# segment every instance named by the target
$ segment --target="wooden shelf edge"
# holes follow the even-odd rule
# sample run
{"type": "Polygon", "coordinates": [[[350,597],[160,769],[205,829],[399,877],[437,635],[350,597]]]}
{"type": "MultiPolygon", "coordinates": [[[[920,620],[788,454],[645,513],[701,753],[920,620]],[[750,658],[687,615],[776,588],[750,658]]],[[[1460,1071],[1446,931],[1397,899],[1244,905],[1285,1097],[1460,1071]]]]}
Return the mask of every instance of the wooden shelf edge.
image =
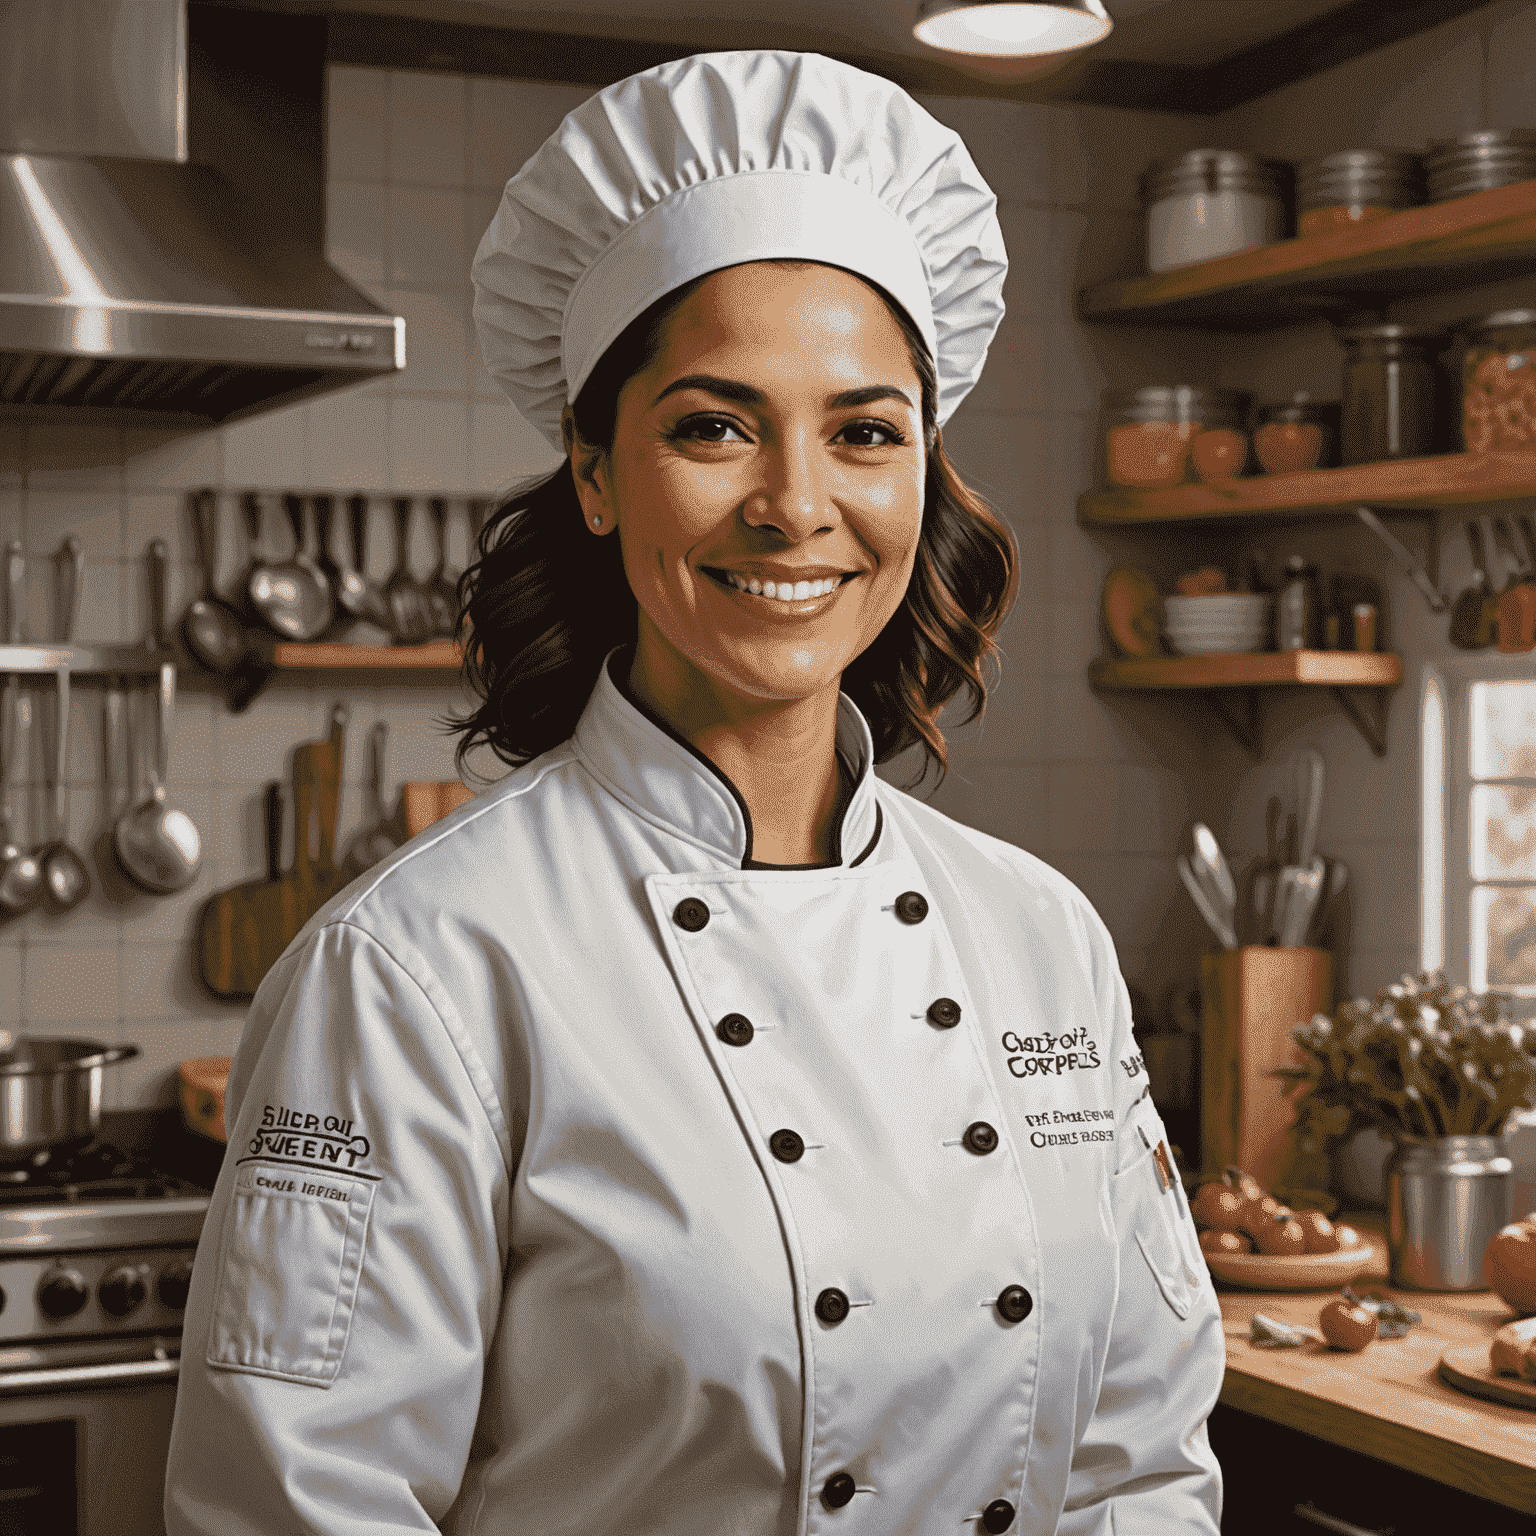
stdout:
{"type": "Polygon", "coordinates": [[[435,640],[418,645],[352,645],[344,643],[279,643],[273,647],[272,664],[278,670],[361,669],[396,670],[455,670],[462,664],[462,654],[455,641],[435,640]]]}
{"type": "Polygon", "coordinates": [[[1401,658],[1394,653],[1334,651],[1292,651],[1264,653],[1239,653],[1184,657],[1100,658],[1089,664],[1089,686],[1102,691],[1247,688],[1271,686],[1392,687],[1401,683],[1403,670],[1401,658]]]}
{"type": "Polygon", "coordinates": [[[1529,246],[1536,260],[1536,182],[1521,183],[1449,201],[1406,210],[1350,228],[1286,240],[1166,272],[1111,280],[1088,287],[1079,297],[1079,315],[1090,322],[1137,316],[1149,318],[1158,310],[1247,289],[1260,290],[1324,283],[1328,280],[1421,265],[1440,267],[1513,253],[1518,247],[1529,246]]]}
{"type": "Polygon", "coordinates": [[[1081,493],[1078,503],[1078,522],[1084,525],[1126,525],[1248,518],[1278,513],[1335,515],[1356,505],[1428,509],[1472,505],[1536,497],[1536,451],[1528,454],[1462,453],[1240,478],[1223,483],[1189,483],[1145,492],[1112,486],[1081,493]]]}

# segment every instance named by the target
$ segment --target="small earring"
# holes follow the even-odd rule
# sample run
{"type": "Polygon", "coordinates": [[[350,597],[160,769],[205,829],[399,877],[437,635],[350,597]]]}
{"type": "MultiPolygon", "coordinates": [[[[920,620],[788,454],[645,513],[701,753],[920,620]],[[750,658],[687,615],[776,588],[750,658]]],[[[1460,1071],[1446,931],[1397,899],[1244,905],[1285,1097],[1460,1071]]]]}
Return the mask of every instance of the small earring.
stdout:
{"type": "Polygon", "coordinates": [[[599,514],[592,517],[592,524],[594,529],[601,529],[603,522],[603,517],[599,514]]]}

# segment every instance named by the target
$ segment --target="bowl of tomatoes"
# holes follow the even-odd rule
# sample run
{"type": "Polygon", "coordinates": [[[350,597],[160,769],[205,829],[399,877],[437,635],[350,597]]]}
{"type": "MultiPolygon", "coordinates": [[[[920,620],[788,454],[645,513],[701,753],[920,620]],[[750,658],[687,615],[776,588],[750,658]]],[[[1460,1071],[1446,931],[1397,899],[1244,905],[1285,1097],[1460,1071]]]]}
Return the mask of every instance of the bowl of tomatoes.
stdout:
{"type": "Polygon", "coordinates": [[[1377,1264],[1375,1252],[1355,1228],[1332,1220],[1321,1210],[1292,1210],[1262,1188],[1256,1179],[1238,1169],[1228,1168],[1221,1179],[1202,1184],[1191,1202],[1191,1213],[1200,1232],[1200,1245],[1213,1277],[1232,1286],[1272,1291],[1338,1288],[1377,1264]]]}

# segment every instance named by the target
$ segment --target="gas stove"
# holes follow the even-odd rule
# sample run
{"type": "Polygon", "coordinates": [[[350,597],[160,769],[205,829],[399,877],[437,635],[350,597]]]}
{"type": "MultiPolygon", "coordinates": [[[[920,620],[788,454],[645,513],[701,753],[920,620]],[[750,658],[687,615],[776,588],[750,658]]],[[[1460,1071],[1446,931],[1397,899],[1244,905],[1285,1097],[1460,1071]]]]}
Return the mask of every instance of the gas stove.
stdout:
{"type": "Polygon", "coordinates": [[[65,1357],[75,1358],[84,1339],[97,1338],[108,1356],[115,1337],[151,1333],[179,1336],[195,1248],[208,1205],[208,1194],[185,1180],[164,1173],[102,1140],[91,1139],[49,1148],[24,1162],[0,1164],[0,1393],[19,1388],[15,1376],[65,1357]],[[74,1346],[62,1353],[53,1347],[64,1342],[74,1346]]]}

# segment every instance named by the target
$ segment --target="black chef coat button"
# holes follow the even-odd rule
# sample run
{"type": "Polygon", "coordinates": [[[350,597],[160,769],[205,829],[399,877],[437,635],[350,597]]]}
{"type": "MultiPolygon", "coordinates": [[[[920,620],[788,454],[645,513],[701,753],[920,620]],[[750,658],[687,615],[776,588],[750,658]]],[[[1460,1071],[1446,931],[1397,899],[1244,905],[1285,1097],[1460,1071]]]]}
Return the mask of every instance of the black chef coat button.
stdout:
{"type": "Polygon", "coordinates": [[[927,1019],[937,1027],[948,1029],[957,1025],[961,1017],[961,1009],[958,1003],[948,997],[941,997],[932,1002],[927,1011],[927,1019]]]}
{"type": "Polygon", "coordinates": [[[695,933],[701,930],[708,924],[710,917],[709,909],[703,901],[695,897],[688,897],[679,902],[673,913],[673,921],[687,932],[695,933]]]}
{"type": "Polygon", "coordinates": [[[730,1013],[723,1017],[716,1026],[716,1032],[719,1039],[730,1045],[740,1047],[750,1043],[754,1035],[754,1028],[750,1020],[740,1013],[730,1013]]]}
{"type": "Polygon", "coordinates": [[[997,1311],[1007,1322],[1014,1323],[1022,1321],[1030,1315],[1033,1307],[1032,1295],[1022,1286],[1015,1284],[1007,1287],[997,1296],[996,1305],[997,1311]]]}
{"type": "Polygon", "coordinates": [[[971,1151],[979,1155],[985,1155],[994,1151],[999,1143],[998,1133],[991,1125],[983,1121],[972,1123],[966,1130],[963,1139],[964,1145],[971,1151]]]}
{"type": "Polygon", "coordinates": [[[840,1508],[848,1504],[854,1496],[856,1489],[853,1477],[844,1471],[831,1476],[824,1485],[821,1496],[824,1504],[830,1509],[840,1508]]]}
{"type": "Polygon", "coordinates": [[[898,896],[895,903],[895,911],[898,918],[904,923],[914,925],[922,922],[928,914],[928,902],[919,892],[907,891],[898,896]]]}
{"type": "Polygon", "coordinates": [[[821,1321],[830,1325],[834,1325],[844,1320],[848,1314],[850,1307],[849,1297],[840,1288],[830,1287],[821,1291],[816,1300],[814,1309],[817,1316],[821,1321]]]}
{"type": "Polygon", "coordinates": [[[981,1525],[983,1530],[996,1536],[1008,1530],[1015,1518],[1015,1507],[1008,1501],[999,1498],[990,1503],[982,1512],[981,1525]]]}
{"type": "Polygon", "coordinates": [[[784,1163],[793,1163],[799,1160],[804,1153],[805,1145],[801,1137],[794,1130],[785,1128],[775,1131],[769,1138],[770,1149],[775,1158],[784,1163]]]}

